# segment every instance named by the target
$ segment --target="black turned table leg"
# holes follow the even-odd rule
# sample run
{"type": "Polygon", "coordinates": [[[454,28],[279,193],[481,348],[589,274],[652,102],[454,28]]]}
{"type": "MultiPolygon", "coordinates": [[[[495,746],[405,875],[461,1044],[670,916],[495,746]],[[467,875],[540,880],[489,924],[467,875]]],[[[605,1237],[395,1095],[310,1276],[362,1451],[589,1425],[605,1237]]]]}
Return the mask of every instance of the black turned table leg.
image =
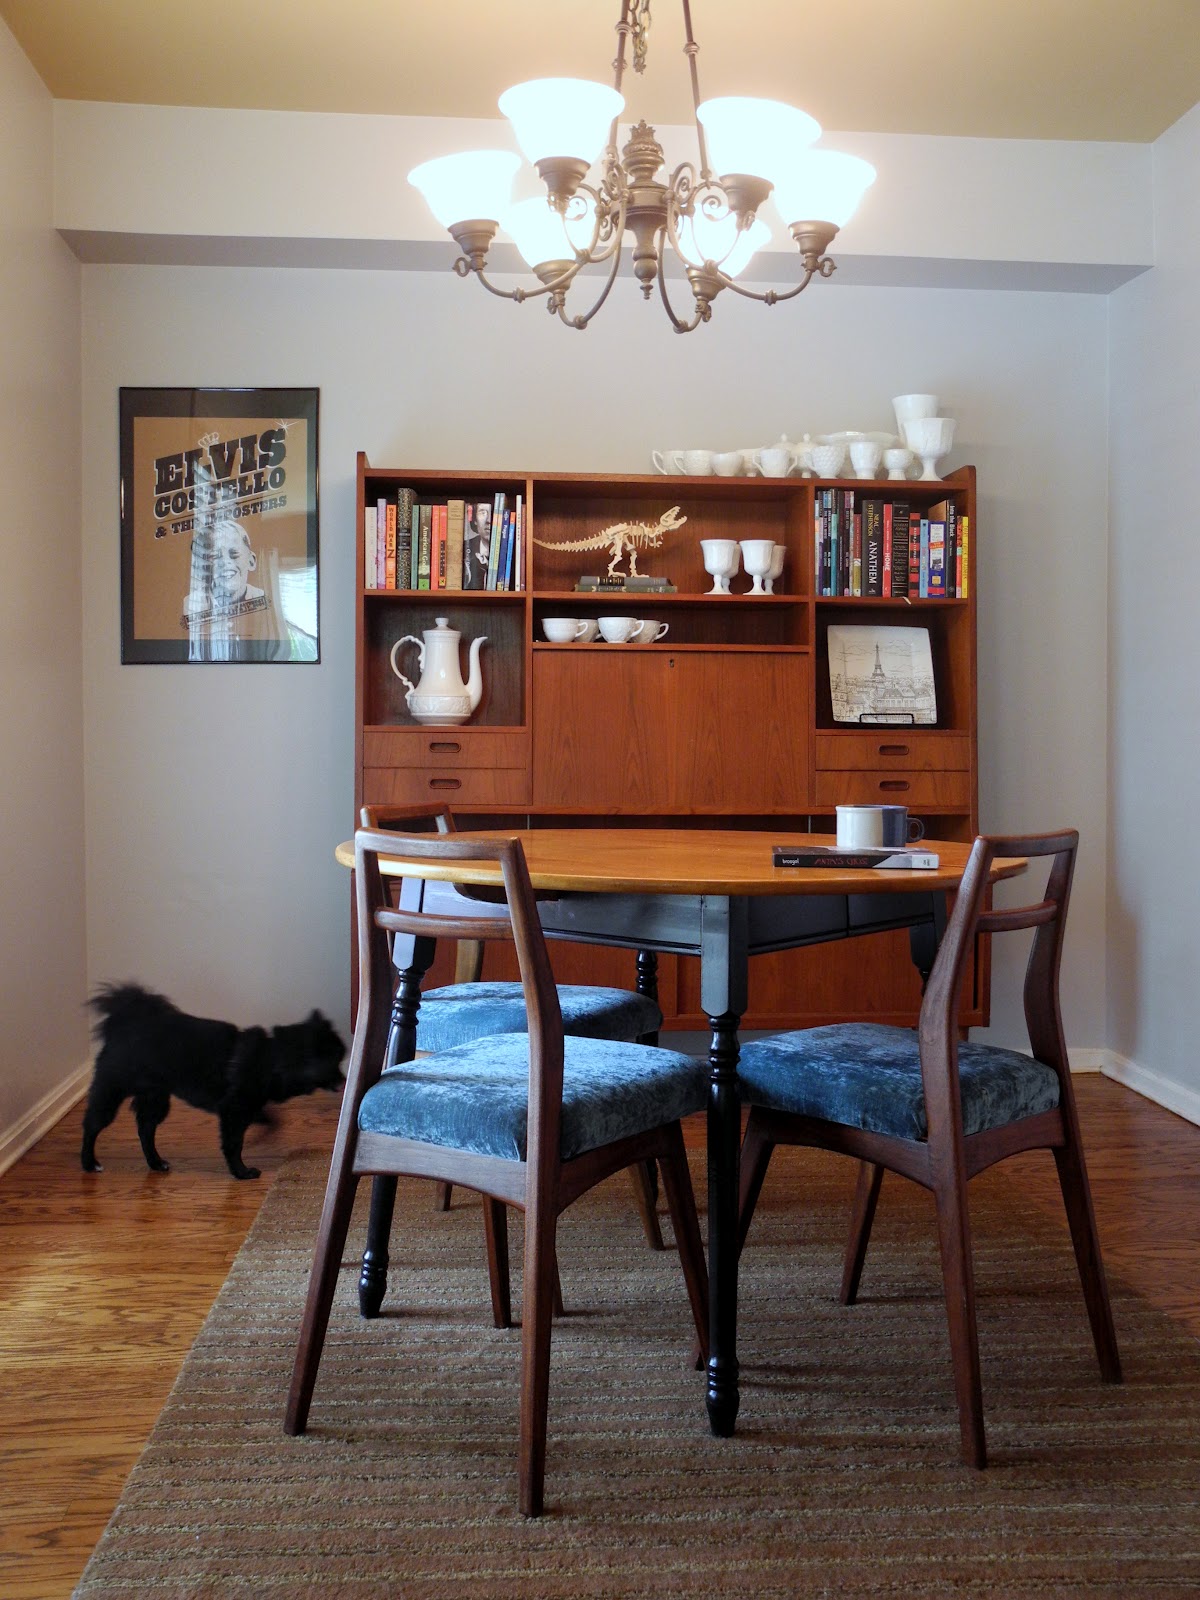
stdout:
{"type": "Polygon", "coordinates": [[[739,1368],[736,1354],[738,1265],[737,1218],[740,1154],[740,1098],[737,1076],[739,1014],[728,1012],[709,1018],[712,1034],[709,1056],[708,1145],[710,1313],[709,1321],[710,1355],[708,1364],[706,1399],[711,1431],[720,1438],[732,1435],[739,1406],[739,1368]]]}
{"type": "MultiPolygon", "coordinates": [[[[360,1314],[366,1319],[378,1316],[386,1290],[389,1261],[389,1245],[397,1188],[396,1177],[380,1175],[373,1178],[366,1244],[363,1255],[358,1289],[360,1314]]],[[[386,1052],[386,1066],[390,1067],[402,1060],[411,1060],[415,1053],[416,1027],[420,998],[420,985],[427,966],[408,966],[399,973],[386,1052]]]]}

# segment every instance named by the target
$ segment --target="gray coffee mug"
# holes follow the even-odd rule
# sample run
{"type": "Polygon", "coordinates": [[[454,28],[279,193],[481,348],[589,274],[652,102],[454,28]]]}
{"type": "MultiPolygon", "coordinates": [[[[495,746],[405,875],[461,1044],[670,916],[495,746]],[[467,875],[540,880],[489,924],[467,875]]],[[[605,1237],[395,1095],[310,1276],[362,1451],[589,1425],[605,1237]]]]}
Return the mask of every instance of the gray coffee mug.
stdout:
{"type": "Polygon", "coordinates": [[[909,817],[907,807],[896,804],[886,804],[878,807],[882,814],[882,843],[884,848],[898,849],[919,841],[924,837],[924,825],[919,818],[909,817]]]}

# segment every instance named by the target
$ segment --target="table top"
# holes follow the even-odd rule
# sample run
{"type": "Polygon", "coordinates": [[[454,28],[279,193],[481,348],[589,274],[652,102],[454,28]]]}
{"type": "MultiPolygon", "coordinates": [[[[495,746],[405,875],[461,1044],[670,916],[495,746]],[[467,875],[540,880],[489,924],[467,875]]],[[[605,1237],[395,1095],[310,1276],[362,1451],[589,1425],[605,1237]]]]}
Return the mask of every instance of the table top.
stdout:
{"type": "MultiPolygon", "coordinates": [[[[772,847],[831,848],[837,843],[833,835],[704,828],[550,828],[498,830],[462,836],[520,838],[534,887],[545,892],[734,895],[870,894],[954,889],[960,881],[972,846],[960,842],[926,839],[919,846],[939,855],[939,868],[913,871],[871,868],[776,868],[772,860],[772,847]]],[[[489,863],[408,861],[398,858],[380,858],[385,874],[488,885],[500,882],[498,869],[489,863]]],[[[1022,858],[1001,858],[993,864],[992,880],[1020,875],[1028,863],[1022,858]]],[[[336,859],[344,866],[354,867],[354,841],[345,841],[337,846],[336,859]]]]}

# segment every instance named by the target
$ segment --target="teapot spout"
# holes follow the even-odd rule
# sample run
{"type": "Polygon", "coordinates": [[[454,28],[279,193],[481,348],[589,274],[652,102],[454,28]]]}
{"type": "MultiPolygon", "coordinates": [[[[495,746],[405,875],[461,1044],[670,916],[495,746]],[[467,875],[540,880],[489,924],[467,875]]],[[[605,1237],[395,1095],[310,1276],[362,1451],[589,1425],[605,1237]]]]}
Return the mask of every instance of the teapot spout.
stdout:
{"type": "Polygon", "coordinates": [[[486,636],[479,636],[471,642],[469,657],[469,675],[466,687],[472,714],[478,708],[482,695],[482,679],[479,659],[481,646],[486,642],[486,636]]]}

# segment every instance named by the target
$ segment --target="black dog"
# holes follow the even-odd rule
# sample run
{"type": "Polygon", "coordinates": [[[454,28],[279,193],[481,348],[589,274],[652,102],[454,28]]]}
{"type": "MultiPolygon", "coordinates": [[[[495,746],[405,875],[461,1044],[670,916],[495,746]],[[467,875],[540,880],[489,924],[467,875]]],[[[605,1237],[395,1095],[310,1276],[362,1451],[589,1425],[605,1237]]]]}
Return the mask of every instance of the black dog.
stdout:
{"type": "Polygon", "coordinates": [[[131,1096],[141,1145],[150,1170],[166,1172],[170,1164],[157,1153],[154,1134],[169,1112],[171,1095],[219,1117],[221,1147],[230,1171],[238,1179],[258,1178],[259,1170],[243,1164],[242,1141],[250,1123],[265,1120],[265,1105],[318,1089],[341,1090],[344,1081],[338,1067],[346,1048],[328,1020],[316,1009],[305,1021],[268,1030],[258,1027],[240,1030],[234,1024],[187,1015],[161,996],[131,984],[103,986],[89,1002],[100,1019],[94,1027],[100,1045],[84,1117],[81,1160],[84,1171],[102,1170],[95,1156],[95,1140],[131,1096]]]}

